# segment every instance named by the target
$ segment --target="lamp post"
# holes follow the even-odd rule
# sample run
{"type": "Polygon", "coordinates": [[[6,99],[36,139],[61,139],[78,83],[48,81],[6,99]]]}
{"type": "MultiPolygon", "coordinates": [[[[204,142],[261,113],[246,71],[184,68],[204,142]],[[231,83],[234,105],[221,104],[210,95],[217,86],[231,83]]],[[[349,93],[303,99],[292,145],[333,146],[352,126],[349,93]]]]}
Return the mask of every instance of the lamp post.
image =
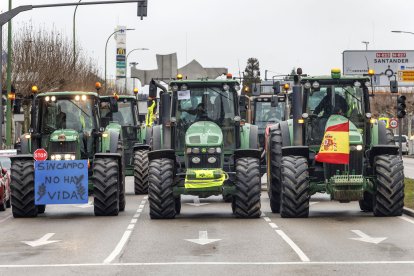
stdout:
{"type": "MultiPolygon", "coordinates": [[[[77,5],[76,5],[73,16],[73,69],[75,69],[76,63],[76,13],[79,5],[77,5]]],[[[83,0],[79,0],[78,4],[82,1],[83,0]]]]}
{"type": "Polygon", "coordinates": [[[414,35],[414,32],[404,31],[397,30],[394,30],[390,32],[397,33],[401,33],[410,34],[414,35]]]}
{"type": "Polygon", "coordinates": [[[367,52],[368,48],[368,44],[371,42],[367,41],[361,41],[361,43],[365,44],[365,49],[367,52]]]}
{"type": "MultiPolygon", "coordinates": [[[[138,62],[130,62],[129,64],[130,66],[135,68],[138,64],[138,62]]],[[[133,78],[133,87],[135,90],[135,78],[133,78]]],[[[129,69],[132,70],[132,69],[133,68],[129,69]]]]}
{"type": "MultiPolygon", "coordinates": [[[[134,49],[131,49],[133,50],[129,51],[127,55],[126,54],[125,64],[129,64],[126,62],[128,62],[128,58],[131,53],[135,51],[141,50],[145,51],[143,50],[150,50],[147,48],[138,48],[134,49]]],[[[127,94],[127,67],[125,70],[125,94],[127,94]]]]}
{"type": "Polygon", "coordinates": [[[119,32],[122,32],[127,31],[134,30],[136,29],[132,29],[126,28],[128,29],[123,29],[117,30],[110,34],[106,42],[105,49],[105,70],[104,68],[105,74],[105,79],[104,83],[105,87],[105,93],[107,89],[107,48],[109,40],[113,35],[119,32]]]}
{"type": "MultiPolygon", "coordinates": [[[[12,123],[12,115],[11,108],[12,110],[11,101],[8,96],[11,92],[11,83],[12,49],[12,24],[11,20],[8,24],[8,30],[7,61],[6,83],[7,87],[6,86],[7,95],[6,100],[7,98],[6,107],[6,146],[11,146],[12,123]]],[[[12,0],[9,0],[9,12],[12,8],[12,0]]],[[[3,145],[3,143],[2,138],[1,140],[1,149],[3,145]]],[[[3,114],[3,110],[1,109],[2,114],[3,114]]],[[[0,125],[2,126],[2,122],[0,125]]],[[[1,100],[2,102],[2,97],[1,100]]]]}

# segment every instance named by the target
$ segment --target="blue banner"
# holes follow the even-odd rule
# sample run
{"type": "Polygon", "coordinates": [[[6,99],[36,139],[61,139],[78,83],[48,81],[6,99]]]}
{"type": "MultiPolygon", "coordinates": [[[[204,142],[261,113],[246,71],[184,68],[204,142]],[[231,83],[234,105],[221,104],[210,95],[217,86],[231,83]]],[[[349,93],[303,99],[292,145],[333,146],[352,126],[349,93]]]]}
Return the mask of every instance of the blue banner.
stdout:
{"type": "Polygon", "coordinates": [[[71,204],[88,203],[88,175],[87,160],[77,160],[51,161],[35,161],[35,205],[54,204],[71,204]]]}

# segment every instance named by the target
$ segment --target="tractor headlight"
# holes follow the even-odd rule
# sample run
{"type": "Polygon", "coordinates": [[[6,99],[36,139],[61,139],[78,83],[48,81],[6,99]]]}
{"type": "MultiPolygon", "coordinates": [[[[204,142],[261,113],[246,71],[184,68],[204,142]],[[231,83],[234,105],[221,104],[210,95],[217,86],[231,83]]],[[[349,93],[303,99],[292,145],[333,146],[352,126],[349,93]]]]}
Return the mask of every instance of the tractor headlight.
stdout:
{"type": "Polygon", "coordinates": [[[361,151],[363,148],[363,146],[361,145],[357,145],[356,148],[357,151],[361,151]]]}
{"type": "Polygon", "coordinates": [[[56,159],[55,155],[51,155],[51,160],[56,160],[56,159]]]}
{"type": "Polygon", "coordinates": [[[208,159],[208,163],[212,164],[216,162],[218,160],[214,157],[209,157],[208,159]]]}
{"type": "Polygon", "coordinates": [[[223,87],[224,92],[225,91],[229,91],[230,88],[228,84],[224,84],[223,87]]]}
{"type": "Polygon", "coordinates": [[[216,151],[216,149],[214,148],[209,148],[207,152],[210,154],[214,154],[216,151]]]}
{"type": "Polygon", "coordinates": [[[76,101],[79,101],[80,100],[80,96],[78,95],[76,95],[75,98],[76,101]]]}
{"type": "Polygon", "coordinates": [[[355,81],[354,84],[355,87],[360,87],[361,85],[362,84],[358,81],[355,81]]]}
{"type": "Polygon", "coordinates": [[[190,160],[195,164],[199,164],[201,161],[202,160],[198,157],[194,157],[190,160]]]}
{"type": "Polygon", "coordinates": [[[371,83],[370,81],[366,81],[365,84],[366,87],[368,87],[372,84],[371,83]]]}
{"type": "Polygon", "coordinates": [[[315,89],[318,89],[320,85],[319,86],[319,82],[315,81],[312,83],[312,87],[315,89]]]}
{"type": "Polygon", "coordinates": [[[52,96],[51,99],[52,102],[56,101],[56,97],[54,96],[52,96]]]}
{"type": "Polygon", "coordinates": [[[304,85],[305,89],[310,89],[311,87],[311,83],[310,82],[306,82],[304,85]]]}
{"type": "Polygon", "coordinates": [[[81,99],[83,100],[81,101],[86,101],[87,98],[86,95],[82,95],[81,99]]]}
{"type": "Polygon", "coordinates": [[[191,148],[187,148],[186,151],[187,154],[191,154],[192,150],[191,148]]]}
{"type": "Polygon", "coordinates": [[[46,96],[45,99],[46,102],[49,102],[50,101],[50,97],[48,96],[46,96]]]}
{"type": "Polygon", "coordinates": [[[75,160],[76,156],[73,154],[65,154],[64,156],[64,160],[75,160]]]}
{"type": "Polygon", "coordinates": [[[240,90],[240,85],[236,84],[234,87],[235,90],[238,91],[240,90]]]}
{"type": "Polygon", "coordinates": [[[55,155],[51,155],[51,160],[55,160],[58,161],[62,160],[62,155],[58,154],[53,154],[55,155]]]}
{"type": "Polygon", "coordinates": [[[181,87],[182,92],[183,91],[186,91],[188,88],[189,87],[185,84],[184,83],[181,87]]]}
{"type": "Polygon", "coordinates": [[[216,148],[216,153],[220,154],[222,151],[223,150],[219,147],[216,148]]]}
{"type": "Polygon", "coordinates": [[[198,148],[192,148],[192,153],[197,154],[201,153],[200,152],[200,149],[198,148]]]}
{"type": "Polygon", "coordinates": [[[171,88],[173,92],[179,91],[178,90],[178,86],[179,85],[175,84],[174,85],[173,84],[171,88]]]}

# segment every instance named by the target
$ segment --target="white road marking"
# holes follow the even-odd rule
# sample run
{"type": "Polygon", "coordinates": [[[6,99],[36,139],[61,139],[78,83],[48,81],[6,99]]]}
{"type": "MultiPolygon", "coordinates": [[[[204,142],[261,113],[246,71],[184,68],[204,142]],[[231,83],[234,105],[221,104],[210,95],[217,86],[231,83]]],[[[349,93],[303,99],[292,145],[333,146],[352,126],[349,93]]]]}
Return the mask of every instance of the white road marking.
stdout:
{"type": "Polygon", "coordinates": [[[32,241],[22,241],[22,243],[24,243],[30,246],[35,247],[44,245],[57,242],[59,242],[62,240],[48,240],[56,233],[47,233],[42,237],[36,240],[32,241]]]}
{"type": "Polygon", "coordinates": [[[145,201],[147,198],[148,200],[148,195],[144,196],[145,201]]]}
{"type": "Polygon", "coordinates": [[[399,218],[408,222],[414,224],[414,220],[409,218],[405,216],[400,216],[399,218]]]}
{"type": "Polygon", "coordinates": [[[325,261],[317,262],[319,261],[309,262],[169,262],[147,263],[90,263],[68,264],[38,264],[16,265],[0,265],[0,268],[36,268],[59,267],[88,267],[111,266],[183,266],[206,265],[234,265],[247,266],[254,265],[252,266],[263,265],[270,265],[274,266],[291,265],[297,266],[300,265],[308,266],[317,265],[397,265],[414,265],[414,260],[410,261],[325,261]]]}
{"type": "Polygon", "coordinates": [[[272,222],[268,224],[271,226],[269,227],[274,228],[278,228],[278,226],[274,223],[272,222]]]}
{"type": "Polygon", "coordinates": [[[309,262],[310,260],[306,255],[291,239],[281,230],[275,230],[290,246],[296,253],[302,261],[303,262],[309,262]]]}
{"type": "Polygon", "coordinates": [[[372,237],[359,230],[350,230],[354,233],[360,237],[358,238],[349,238],[351,239],[364,242],[378,244],[387,239],[387,237],[372,237]]]}
{"type": "MultiPolygon", "coordinates": [[[[140,217],[140,212],[142,212],[142,208],[144,207],[146,201],[142,200],[140,204],[140,207],[134,215],[133,218],[130,223],[127,227],[127,229],[124,233],[120,240],[113,251],[110,254],[103,262],[105,264],[110,264],[122,251],[124,247],[129,239],[132,232],[138,220],[136,219],[140,217]]],[[[146,196],[144,199],[148,198],[146,196]]]]}
{"type": "Polygon", "coordinates": [[[310,202],[309,204],[310,206],[316,204],[320,202],[310,202]]]}
{"type": "Polygon", "coordinates": [[[0,224],[1,223],[11,218],[12,216],[13,215],[8,215],[8,216],[0,220],[0,224]]]}
{"type": "Polygon", "coordinates": [[[268,217],[264,217],[264,220],[267,222],[271,222],[271,219],[268,217]]]}
{"type": "Polygon", "coordinates": [[[144,204],[142,204],[138,207],[142,209],[144,208],[144,204]]]}
{"type": "Polygon", "coordinates": [[[184,239],[187,241],[195,243],[200,245],[204,245],[221,240],[222,239],[209,239],[208,236],[208,232],[206,231],[199,231],[199,238],[197,239],[184,239]]]}
{"type": "Polygon", "coordinates": [[[192,206],[200,207],[199,206],[207,205],[210,203],[200,203],[200,200],[198,196],[193,198],[193,203],[185,203],[192,206]]]}

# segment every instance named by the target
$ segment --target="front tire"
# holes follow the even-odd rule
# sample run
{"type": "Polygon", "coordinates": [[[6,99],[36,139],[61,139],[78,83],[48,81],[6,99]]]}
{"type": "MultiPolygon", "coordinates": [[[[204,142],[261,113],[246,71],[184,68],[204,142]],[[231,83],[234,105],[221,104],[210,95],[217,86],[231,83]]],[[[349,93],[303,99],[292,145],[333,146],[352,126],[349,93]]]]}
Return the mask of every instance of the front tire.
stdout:
{"type": "Polygon", "coordinates": [[[148,192],[148,167],[149,163],[148,158],[148,150],[138,150],[134,152],[134,190],[136,195],[141,194],[147,194],[148,192]]]}
{"type": "Polygon", "coordinates": [[[310,193],[308,165],[307,161],[305,158],[297,156],[286,156],[282,158],[281,167],[282,195],[281,193],[281,206],[280,213],[282,218],[306,218],[309,214],[309,205],[310,193]]]}
{"type": "Polygon", "coordinates": [[[35,202],[34,179],[34,160],[15,160],[12,162],[11,173],[11,181],[12,213],[15,218],[32,217],[36,217],[38,213],[37,205],[36,207],[35,202]]]}
{"type": "Polygon", "coordinates": [[[261,205],[260,201],[261,191],[260,164],[260,160],[256,158],[247,157],[243,158],[236,159],[236,191],[233,197],[232,209],[236,217],[241,218],[259,218],[261,214],[261,205]]]}
{"type": "Polygon", "coordinates": [[[149,199],[150,215],[151,219],[173,219],[177,213],[176,208],[176,200],[173,194],[174,160],[162,158],[153,160],[149,164],[149,184],[148,195],[149,199]]]}
{"type": "Polygon", "coordinates": [[[375,158],[374,166],[376,178],[376,190],[374,197],[373,211],[375,216],[401,216],[403,212],[404,202],[404,171],[403,162],[397,155],[380,155],[375,158]]]}
{"type": "Polygon", "coordinates": [[[282,133],[280,128],[277,128],[270,134],[269,149],[270,156],[268,164],[267,184],[269,200],[270,200],[270,206],[273,213],[280,213],[281,197],[281,171],[282,149],[282,133]]]}
{"type": "Polygon", "coordinates": [[[114,216],[118,215],[119,211],[119,191],[120,193],[119,184],[119,165],[117,159],[111,158],[99,158],[95,160],[93,166],[93,181],[94,185],[93,189],[94,199],[94,212],[96,216],[114,216]]]}

